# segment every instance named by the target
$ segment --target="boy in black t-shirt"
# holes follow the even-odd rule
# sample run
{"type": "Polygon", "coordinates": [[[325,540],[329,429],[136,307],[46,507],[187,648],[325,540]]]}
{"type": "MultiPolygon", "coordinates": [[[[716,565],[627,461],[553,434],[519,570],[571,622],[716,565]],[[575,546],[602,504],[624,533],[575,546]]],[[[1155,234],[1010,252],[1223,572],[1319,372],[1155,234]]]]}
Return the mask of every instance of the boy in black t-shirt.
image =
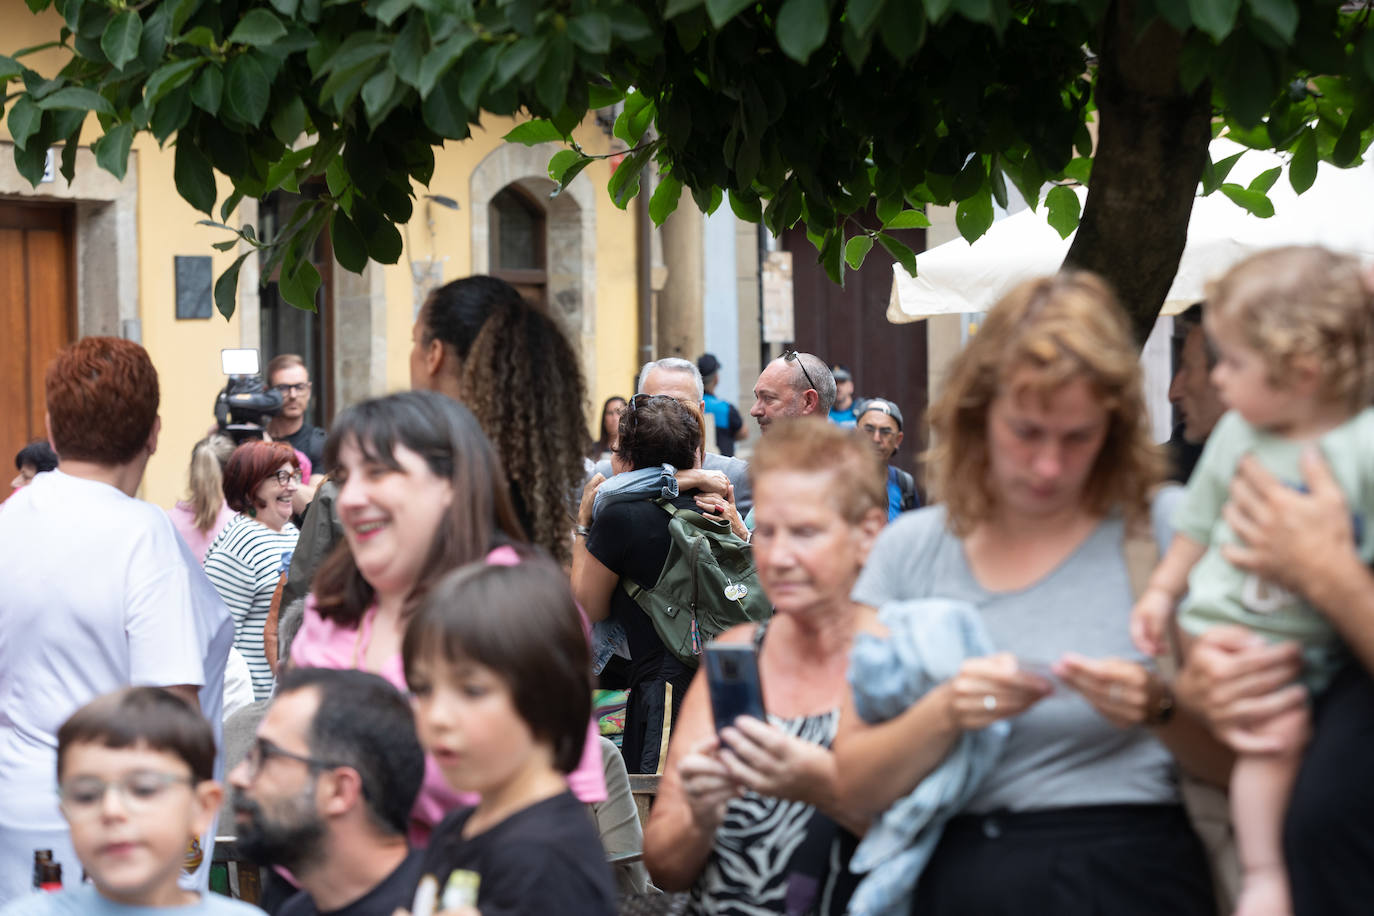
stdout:
{"type": "Polygon", "coordinates": [[[546,561],[529,560],[516,566],[470,565],[446,575],[424,600],[407,630],[402,648],[406,678],[412,694],[421,739],[453,788],[482,795],[476,807],[453,812],[436,827],[425,856],[414,916],[437,903],[437,909],[481,916],[614,916],[616,905],[612,875],[591,818],[567,788],[566,778],[581,758],[591,706],[590,656],[585,627],[563,572],[546,561]]]}

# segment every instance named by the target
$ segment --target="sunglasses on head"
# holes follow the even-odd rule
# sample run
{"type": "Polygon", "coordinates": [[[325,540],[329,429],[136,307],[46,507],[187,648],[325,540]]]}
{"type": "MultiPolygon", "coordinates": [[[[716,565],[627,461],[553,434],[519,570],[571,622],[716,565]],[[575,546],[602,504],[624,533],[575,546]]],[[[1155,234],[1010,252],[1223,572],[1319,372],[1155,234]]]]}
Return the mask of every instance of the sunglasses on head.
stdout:
{"type": "Polygon", "coordinates": [[[795,349],[789,348],[784,351],[783,356],[784,361],[793,362],[800,368],[811,390],[819,390],[809,375],[803,362],[800,358],[800,354],[795,349]]]}

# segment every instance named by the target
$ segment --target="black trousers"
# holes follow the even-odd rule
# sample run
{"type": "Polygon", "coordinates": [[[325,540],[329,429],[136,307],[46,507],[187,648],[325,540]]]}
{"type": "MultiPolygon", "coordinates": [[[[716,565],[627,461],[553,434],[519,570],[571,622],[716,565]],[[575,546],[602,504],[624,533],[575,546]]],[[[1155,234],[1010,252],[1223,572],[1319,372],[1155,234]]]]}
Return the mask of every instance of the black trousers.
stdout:
{"type": "Polygon", "coordinates": [[[1215,916],[1215,905],[1205,853],[1181,806],[1123,805],[1056,809],[1034,812],[956,817],[948,825],[917,887],[910,912],[915,916],[1163,916],[1215,916]]]}
{"type": "Polygon", "coordinates": [[[627,706],[622,753],[629,774],[652,774],[661,773],[672,728],[677,719],[683,699],[694,675],[693,671],[686,671],[670,679],[657,679],[642,681],[631,686],[627,706]]]}
{"type": "Polygon", "coordinates": [[[1363,667],[1352,663],[1317,701],[1314,711],[1314,737],[1305,752],[1286,821],[1284,844],[1296,916],[1340,916],[1344,914],[1367,914],[1374,910],[1374,681],[1363,667]]]}

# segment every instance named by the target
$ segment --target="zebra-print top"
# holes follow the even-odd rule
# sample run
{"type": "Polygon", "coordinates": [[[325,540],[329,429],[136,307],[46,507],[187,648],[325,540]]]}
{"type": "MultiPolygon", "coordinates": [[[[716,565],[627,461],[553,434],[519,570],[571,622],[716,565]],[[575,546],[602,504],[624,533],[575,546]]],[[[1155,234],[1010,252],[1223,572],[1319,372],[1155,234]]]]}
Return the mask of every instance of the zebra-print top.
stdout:
{"type": "MultiPolygon", "coordinates": [[[[848,862],[859,840],[809,804],[748,793],[730,802],[707,864],[691,890],[690,913],[717,916],[826,916],[843,914],[859,879],[848,871],[848,862]]],[[[838,722],[838,708],[822,714],[788,719],[769,715],[769,723],[790,735],[827,748],[832,744],[838,722]]],[[[760,649],[767,623],[759,624],[754,637],[755,652],[760,649]]]]}

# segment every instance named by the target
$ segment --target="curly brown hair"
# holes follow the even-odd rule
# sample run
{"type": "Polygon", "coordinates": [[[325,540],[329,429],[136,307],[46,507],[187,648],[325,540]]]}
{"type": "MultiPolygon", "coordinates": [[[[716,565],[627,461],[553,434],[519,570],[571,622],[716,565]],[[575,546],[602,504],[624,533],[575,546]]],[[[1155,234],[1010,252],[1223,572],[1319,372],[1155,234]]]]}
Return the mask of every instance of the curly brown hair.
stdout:
{"type": "Polygon", "coordinates": [[[1133,526],[1149,519],[1149,493],[1163,478],[1164,456],[1151,438],[1141,375],[1129,322],[1110,287],[1093,273],[1074,271],[1022,282],[996,304],[966,348],[954,360],[942,392],[928,411],[935,442],[928,455],[933,495],[946,504],[951,531],[962,537],[995,514],[998,497],[989,484],[988,412],[994,400],[1015,374],[1026,368],[1034,370],[1033,389],[1045,396],[1078,379],[1086,380],[1109,415],[1108,431],[1082,495],[1085,510],[1101,515],[1118,506],[1133,526]]]}
{"type": "Polygon", "coordinates": [[[548,314],[527,305],[513,287],[492,276],[473,276],[449,283],[432,293],[419,315],[425,344],[437,338],[455,353],[463,402],[472,410],[500,456],[518,517],[533,541],[564,565],[571,562],[570,532],[575,522],[573,501],[586,476],[582,455],[587,435],[584,426],[586,391],[580,361],[570,342],[548,314]]]}

